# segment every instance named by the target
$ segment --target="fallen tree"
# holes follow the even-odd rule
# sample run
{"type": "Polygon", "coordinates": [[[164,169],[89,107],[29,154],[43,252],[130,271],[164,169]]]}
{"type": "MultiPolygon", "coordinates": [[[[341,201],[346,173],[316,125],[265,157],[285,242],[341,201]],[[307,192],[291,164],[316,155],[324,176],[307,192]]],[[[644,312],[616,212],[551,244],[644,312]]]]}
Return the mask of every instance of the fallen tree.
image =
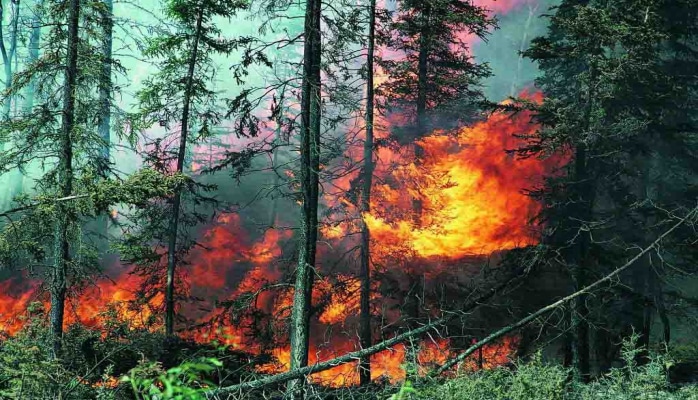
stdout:
{"type": "MultiPolygon", "coordinates": [[[[287,372],[256,380],[211,390],[207,394],[213,395],[220,394],[229,394],[246,390],[258,389],[265,386],[283,383],[290,380],[299,378],[330,369],[343,364],[357,361],[361,358],[369,356],[411,339],[418,337],[456,317],[460,313],[453,313],[433,321],[421,327],[402,334],[367,348],[346,354],[336,358],[287,372]]],[[[698,205],[684,217],[626,263],[609,274],[576,292],[569,295],[545,307],[514,323],[500,329],[474,344],[465,351],[436,369],[431,375],[435,376],[449,369],[469,356],[480,348],[509,333],[527,325],[541,316],[556,309],[566,303],[608,282],[633,265],[640,259],[654,248],[665,238],[693,217],[698,211],[698,205]]],[[[472,310],[510,284],[521,277],[517,276],[506,282],[493,288],[470,303],[462,312],[466,312],[472,310]]]]}

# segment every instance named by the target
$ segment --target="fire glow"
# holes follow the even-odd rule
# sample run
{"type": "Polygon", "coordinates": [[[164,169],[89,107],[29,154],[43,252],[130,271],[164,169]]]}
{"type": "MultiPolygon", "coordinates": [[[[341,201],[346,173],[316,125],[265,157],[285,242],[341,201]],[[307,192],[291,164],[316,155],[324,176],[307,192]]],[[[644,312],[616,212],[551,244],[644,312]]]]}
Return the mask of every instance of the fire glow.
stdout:
{"type": "MultiPolygon", "coordinates": [[[[513,134],[530,134],[537,128],[530,123],[530,115],[524,112],[512,116],[496,112],[485,120],[452,132],[436,131],[420,140],[426,154],[421,166],[409,161],[411,156],[382,146],[376,150],[378,161],[372,192],[371,212],[360,216],[354,206],[344,198],[323,197],[325,203],[340,204],[355,219],[321,226],[323,240],[337,246],[360,225],[356,223],[362,217],[370,229],[372,238],[372,256],[378,263],[393,254],[407,254],[429,265],[430,260],[446,259],[457,261],[463,257],[489,254],[535,243],[538,235],[529,220],[540,207],[522,191],[537,184],[534,179],[550,172],[555,165],[534,159],[517,160],[504,152],[519,145],[513,134]],[[419,227],[415,227],[411,210],[413,197],[423,201],[424,215],[419,227]]],[[[270,291],[267,286],[279,283],[289,266],[281,263],[284,245],[293,240],[291,230],[267,229],[257,238],[245,228],[241,214],[226,213],[221,215],[199,235],[199,244],[190,254],[186,269],[192,292],[200,297],[229,299],[252,294],[249,306],[273,316],[281,332],[290,313],[292,289],[285,285],[270,291]]],[[[311,338],[310,363],[320,362],[359,349],[355,334],[325,337],[329,327],[341,326],[343,331],[356,333],[359,281],[350,275],[337,275],[317,280],[313,301],[326,303],[314,318],[311,338]]],[[[132,305],[140,284],[139,278],[122,271],[114,280],[104,280],[89,288],[66,307],[66,327],[77,322],[98,329],[107,321],[102,314],[110,305],[118,318],[136,329],[160,330],[156,310],[162,306],[162,295],[150,300],[148,304],[132,305]]],[[[237,326],[219,319],[207,327],[181,334],[202,343],[216,340],[228,346],[254,354],[270,353],[277,361],[259,367],[258,372],[273,373],[289,370],[290,349],[282,337],[269,346],[258,341],[245,327],[253,322],[243,318],[237,326]]],[[[39,284],[28,285],[25,291],[11,291],[12,281],[0,282],[0,331],[15,335],[26,321],[22,318],[39,284]]],[[[477,352],[461,366],[469,371],[505,364],[518,346],[517,337],[508,337],[477,352]]],[[[398,382],[404,378],[405,346],[398,345],[372,356],[372,378],[398,382]]],[[[452,355],[450,339],[428,339],[421,343],[418,358],[423,368],[441,364],[452,355]]],[[[313,375],[313,382],[335,387],[358,383],[357,363],[350,363],[313,375]]],[[[481,0],[476,3],[499,13],[510,11],[529,0],[501,0],[496,2],[481,0]]],[[[203,324],[226,310],[215,305],[203,314],[182,306],[182,312],[203,324]]],[[[205,156],[193,164],[194,172],[206,167],[207,147],[202,146],[194,151],[205,156]]],[[[346,176],[333,182],[334,187],[347,190],[353,177],[346,176]]],[[[361,160],[360,148],[347,149],[351,160],[361,160]]],[[[390,124],[384,121],[383,129],[375,132],[377,137],[387,137],[390,124]]],[[[248,142],[230,139],[232,144],[244,146],[248,142]]],[[[528,97],[540,101],[540,93],[528,97]]],[[[48,309],[48,302],[41,298],[44,309],[48,309]]],[[[292,178],[292,170],[282,172],[292,178]]],[[[322,246],[317,257],[322,259],[322,246]]]]}
{"type": "MultiPolygon", "coordinates": [[[[363,216],[372,233],[374,254],[378,258],[400,249],[409,249],[418,257],[428,260],[433,257],[454,259],[475,254],[484,254],[534,243],[536,237],[527,220],[538,207],[534,201],[522,193],[523,188],[530,187],[532,179],[548,171],[549,167],[537,159],[515,160],[503,151],[516,145],[515,133],[529,133],[536,128],[529,123],[529,115],[522,113],[513,116],[495,114],[486,120],[454,132],[437,131],[421,140],[426,153],[425,162],[418,167],[409,162],[396,169],[382,168],[377,174],[371,213],[363,216]],[[424,200],[425,219],[417,230],[411,220],[406,193],[424,200]]],[[[268,229],[258,240],[252,240],[243,227],[239,214],[223,214],[201,234],[201,246],[192,253],[189,274],[192,289],[231,297],[257,292],[253,306],[282,319],[290,314],[292,290],[288,288],[274,291],[263,290],[266,284],[279,282],[283,273],[274,263],[282,254],[282,245],[292,239],[291,230],[268,229]],[[245,262],[248,268],[239,282],[226,283],[227,270],[245,262]]],[[[134,299],[138,281],[133,275],[122,274],[115,285],[105,281],[84,293],[75,303],[81,305],[73,314],[69,311],[66,326],[78,321],[93,328],[100,325],[100,310],[108,304],[113,304],[120,319],[130,322],[134,328],[145,327],[152,312],[148,305],[141,311],[125,305],[134,299]]],[[[346,323],[358,314],[358,280],[349,276],[338,276],[334,281],[318,280],[313,300],[330,299],[314,321],[316,333],[323,327],[346,323]],[[344,283],[337,289],[337,279],[344,283]]],[[[242,328],[218,323],[188,336],[203,343],[215,339],[232,347],[259,354],[264,349],[242,328]]],[[[373,378],[386,377],[393,383],[403,378],[404,346],[398,346],[373,356],[373,378]]],[[[312,344],[310,362],[323,361],[359,348],[345,336],[312,344]]],[[[312,380],[331,386],[341,386],[356,383],[358,379],[357,364],[347,364],[315,375],[312,380]]],[[[442,363],[449,354],[449,340],[422,342],[419,358],[423,365],[442,363]]],[[[516,339],[509,338],[504,342],[485,347],[483,368],[504,363],[516,347],[516,339]]],[[[15,298],[5,295],[0,301],[1,317],[21,314],[31,298],[28,291],[15,298]]],[[[287,345],[264,350],[270,352],[278,361],[259,368],[260,372],[278,372],[288,369],[289,349],[287,345]]],[[[339,226],[329,231],[325,239],[342,238],[348,228],[339,226]]],[[[23,322],[15,319],[13,324],[1,326],[10,334],[15,334],[23,322]]],[[[214,310],[198,318],[202,323],[221,309],[214,310]]],[[[475,368],[477,360],[467,362],[467,368],[475,368]]],[[[386,159],[395,160],[401,156],[391,153],[386,159]]],[[[152,299],[153,308],[163,299],[152,299]]]]}

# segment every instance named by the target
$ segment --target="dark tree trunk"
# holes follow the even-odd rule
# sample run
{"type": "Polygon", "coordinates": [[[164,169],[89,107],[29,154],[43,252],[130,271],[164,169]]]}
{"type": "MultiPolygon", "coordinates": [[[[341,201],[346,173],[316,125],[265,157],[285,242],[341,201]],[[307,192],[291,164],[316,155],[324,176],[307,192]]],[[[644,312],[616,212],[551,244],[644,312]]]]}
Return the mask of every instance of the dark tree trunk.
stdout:
{"type": "MultiPolygon", "coordinates": [[[[291,322],[291,351],[290,370],[306,367],[308,363],[309,339],[309,330],[318,228],[319,171],[320,165],[321,93],[321,21],[321,0],[307,0],[306,2],[302,97],[301,102],[301,163],[300,167],[301,189],[303,199],[299,249],[291,322]]],[[[287,393],[295,400],[304,399],[305,379],[289,381],[287,393]]]]}
{"type": "MultiPolygon", "coordinates": [[[[431,8],[427,2],[422,10],[417,71],[418,72],[416,114],[416,135],[415,140],[419,141],[427,132],[427,103],[429,55],[431,49],[430,28],[429,24],[431,8]]],[[[419,316],[420,302],[418,296],[422,288],[420,275],[409,274],[409,291],[406,298],[404,311],[408,320],[408,329],[416,329],[419,316]]],[[[417,343],[411,341],[406,344],[406,362],[408,366],[408,373],[414,373],[414,376],[409,376],[410,380],[416,378],[418,347],[417,343]]],[[[412,200],[413,214],[414,227],[422,227],[423,203],[421,198],[417,197],[412,200]]],[[[414,148],[415,165],[419,167],[423,163],[424,150],[420,144],[415,141],[414,148]]]]}
{"type": "MultiPolygon", "coordinates": [[[[573,300],[571,305],[572,327],[572,336],[573,340],[572,353],[573,366],[581,381],[588,381],[590,368],[589,361],[589,326],[588,322],[589,312],[587,305],[587,295],[582,295],[573,300]]],[[[575,162],[575,180],[581,186],[577,200],[580,202],[579,217],[582,221],[588,222],[591,218],[591,204],[584,204],[590,200],[590,193],[587,187],[589,179],[587,175],[587,156],[585,146],[581,145],[576,149],[575,162]]],[[[574,270],[573,275],[576,291],[585,286],[588,279],[589,262],[588,257],[589,237],[587,232],[582,231],[579,236],[574,255],[574,270]]]]}
{"type": "Polygon", "coordinates": [[[102,18],[103,37],[102,46],[102,52],[103,62],[99,85],[99,121],[98,132],[103,142],[102,154],[103,162],[108,163],[110,155],[110,133],[111,111],[112,79],[112,58],[113,36],[113,0],[104,0],[104,8],[102,18]]]}
{"type": "MultiPolygon", "coordinates": [[[[169,236],[168,243],[168,256],[165,300],[165,327],[166,335],[170,336],[174,334],[175,314],[175,276],[177,259],[176,254],[177,239],[179,226],[181,200],[182,194],[182,188],[178,187],[175,192],[173,203],[172,215],[168,229],[169,236]]],[[[176,169],[177,173],[182,173],[186,154],[190,116],[191,99],[194,82],[195,69],[198,56],[199,43],[202,32],[203,8],[202,6],[198,13],[197,17],[194,41],[190,58],[186,80],[182,113],[180,143],[178,151],[177,164],[176,169]]]]}
{"type": "MultiPolygon", "coordinates": [[[[376,0],[371,0],[369,7],[369,29],[367,66],[366,134],[363,152],[364,161],[363,170],[363,184],[360,210],[363,215],[370,212],[370,200],[373,170],[373,136],[374,114],[374,82],[373,78],[374,70],[375,25],[376,15],[376,0]]],[[[370,302],[371,288],[370,259],[370,231],[362,216],[362,224],[360,272],[361,285],[360,290],[360,327],[359,332],[361,348],[367,348],[371,346],[372,342],[370,302]]],[[[361,359],[359,373],[361,386],[371,382],[371,372],[370,355],[361,359]]]]}
{"type": "MultiPolygon", "coordinates": [[[[71,195],[73,190],[73,146],[72,135],[74,127],[75,111],[75,101],[78,49],[78,36],[80,9],[80,0],[70,0],[68,20],[67,57],[66,58],[62,118],[62,126],[59,146],[60,150],[60,157],[58,169],[59,185],[59,190],[61,197],[67,197],[71,195]]],[[[67,270],[70,259],[70,252],[69,231],[71,222],[75,219],[68,203],[57,203],[57,218],[54,248],[54,267],[50,288],[51,300],[50,321],[53,344],[53,357],[60,357],[62,341],[65,301],[67,286],[67,270]]]]}
{"type": "MultiPolygon", "coordinates": [[[[418,88],[416,108],[416,136],[415,140],[420,140],[426,133],[427,89],[428,91],[428,58],[430,50],[429,26],[430,12],[430,6],[427,4],[422,12],[421,30],[419,40],[418,69],[418,88]]],[[[421,222],[423,205],[420,197],[413,199],[413,209],[415,225],[420,226],[421,222]]],[[[415,164],[420,165],[424,154],[423,148],[417,142],[414,145],[415,164]]]]}

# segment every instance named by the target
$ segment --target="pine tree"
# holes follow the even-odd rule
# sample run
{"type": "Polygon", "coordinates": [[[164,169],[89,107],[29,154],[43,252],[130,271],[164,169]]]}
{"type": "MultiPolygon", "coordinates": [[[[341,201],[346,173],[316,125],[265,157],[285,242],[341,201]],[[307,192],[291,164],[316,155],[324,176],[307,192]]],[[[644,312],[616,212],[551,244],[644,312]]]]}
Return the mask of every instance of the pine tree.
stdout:
{"type": "MultiPolygon", "coordinates": [[[[216,93],[208,87],[215,75],[212,57],[217,54],[228,55],[240,45],[240,40],[223,38],[214,19],[231,17],[249,5],[245,0],[216,1],[210,0],[168,0],[166,4],[166,15],[176,29],[174,33],[150,39],[144,54],[159,60],[159,71],[146,81],[138,95],[140,110],[131,120],[138,120],[137,126],[146,129],[158,123],[169,130],[174,122],[179,128],[179,144],[174,157],[175,168],[173,172],[181,174],[184,170],[188,145],[209,138],[211,128],[222,120],[216,93]],[[196,127],[199,131],[191,131],[196,127]]],[[[185,187],[177,189],[171,201],[172,206],[167,229],[167,270],[165,286],[165,330],[167,335],[174,335],[176,310],[176,296],[175,277],[177,265],[180,261],[178,243],[181,228],[182,202],[185,187]]]]}
{"type": "MultiPolygon", "coordinates": [[[[455,124],[471,121],[485,102],[480,85],[481,80],[491,75],[487,64],[478,64],[473,60],[467,40],[468,34],[484,40],[491,29],[496,28],[496,20],[489,16],[487,10],[468,1],[448,0],[406,1],[400,2],[398,11],[392,22],[379,35],[379,43],[396,55],[379,59],[379,65],[387,74],[388,80],[378,88],[377,95],[384,100],[386,109],[407,116],[407,126],[393,127],[400,142],[413,145],[416,166],[422,165],[423,150],[417,141],[440,124],[440,120],[455,124]]],[[[411,275],[407,278],[411,281],[404,308],[409,328],[415,328],[421,306],[418,297],[422,287],[422,277],[411,275]]],[[[414,225],[422,225],[423,201],[417,196],[412,200],[414,225]]],[[[408,350],[408,365],[415,366],[417,362],[417,350],[411,346],[408,350]]]]}
{"type": "MultiPolygon", "coordinates": [[[[290,333],[291,351],[291,370],[305,367],[308,363],[310,332],[310,321],[313,285],[315,270],[315,263],[318,229],[319,175],[320,170],[321,90],[321,0],[306,0],[305,16],[303,70],[301,109],[301,153],[300,172],[302,203],[302,213],[300,225],[299,251],[296,271],[290,333]]],[[[290,381],[287,390],[294,399],[304,399],[305,383],[300,380],[290,381]]]]}
{"type": "MultiPolygon", "coordinates": [[[[490,30],[496,28],[496,20],[488,16],[487,10],[468,1],[446,0],[408,1],[400,2],[398,11],[393,21],[379,35],[379,43],[396,55],[379,59],[379,65],[388,74],[388,80],[380,86],[378,94],[384,97],[388,108],[409,116],[409,133],[406,138],[408,142],[419,138],[435,127],[439,116],[449,117],[452,121],[467,121],[474,116],[484,98],[480,86],[481,80],[489,76],[490,72],[487,64],[478,64],[473,60],[467,40],[469,34],[484,40],[490,30]]],[[[421,150],[416,148],[416,157],[421,157],[421,150]]]]}
{"type": "MultiPolygon", "coordinates": [[[[88,5],[84,7],[76,0],[48,5],[45,23],[50,27],[45,37],[52,46],[46,46],[43,54],[29,55],[38,57],[21,71],[15,73],[11,86],[3,93],[3,100],[7,101],[28,89],[35,91],[32,107],[24,107],[20,113],[2,121],[0,131],[10,145],[0,157],[0,173],[7,173],[32,161],[40,163],[42,175],[37,179],[34,191],[41,206],[34,207],[27,193],[18,200],[28,209],[37,208],[21,219],[22,233],[14,246],[6,247],[11,254],[5,263],[15,264],[44,273],[51,301],[50,319],[53,341],[53,354],[60,357],[66,299],[69,289],[91,274],[98,263],[94,249],[84,242],[83,219],[93,216],[95,207],[88,198],[101,179],[95,175],[99,164],[93,143],[100,143],[91,122],[97,118],[92,107],[99,74],[93,66],[102,60],[94,44],[101,39],[93,34],[95,9],[88,5]],[[26,234],[37,235],[29,241],[20,239],[26,234]],[[76,194],[78,187],[86,192],[76,194]],[[50,199],[65,199],[51,203],[50,199]]],[[[17,225],[11,224],[5,227],[6,243],[14,243],[11,233],[16,233],[17,225]]]]}

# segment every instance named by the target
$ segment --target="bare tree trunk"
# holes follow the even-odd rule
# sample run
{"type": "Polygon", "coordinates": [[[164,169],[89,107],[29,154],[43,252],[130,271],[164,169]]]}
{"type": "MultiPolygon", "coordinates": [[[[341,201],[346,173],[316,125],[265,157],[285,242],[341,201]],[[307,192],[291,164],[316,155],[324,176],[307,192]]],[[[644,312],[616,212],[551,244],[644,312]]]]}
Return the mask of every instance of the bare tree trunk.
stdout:
{"type": "MultiPolygon", "coordinates": [[[[572,349],[572,361],[574,370],[578,379],[585,382],[588,378],[590,369],[589,360],[589,325],[588,321],[589,311],[587,305],[587,296],[583,294],[573,300],[571,307],[571,319],[573,344],[572,349]]],[[[579,217],[583,221],[588,223],[591,219],[591,204],[584,204],[591,201],[591,194],[588,188],[587,160],[586,149],[583,144],[576,149],[575,164],[575,181],[581,185],[580,194],[577,200],[581,203],[579,217]]],[[[574,257],[573,276],[576,290],[585,286],[589,267],[588,251],[589,245],[589,236],[587,232],[581,231],[576,245],[574,257]]]]}
{"type": "MultiPolygon", "coordinates": [[[[165,299],[165,324],[166,336],[174,335],[175,306],[175,287],[176,257],[176,249],[180,215],[180,211],[182,192],[182,188],[178,187],[175,192],[173,203],[172,215],[168,229],[169,236],[168,245],[168,254],[167,275],[165,299]]],[[[190,116],[191,99],[194,82],[195,67],[198,56],[199,43],[202,33],[203,11],[203,7],[200,7],[197,16],[194,40],[187,73],[183,104],[181,123],[181,131],[176,170],[177,173],[182,173],[186,154],[190,116]]]]}
{"type": "MultiPolygon", "coordinates": [[[[374,166],[373,161],[374,101],[374,58],[376,11],[376,0],[371,0],[369,6],[369,29],[367,63],[367,84],[366,119],[366,134],[363,152],[364,161],[363,170],[363,184],[361,200],[362,226],[360,264],[360,326],[359,330],[360,344],[363,349],[370,347],[372,342],[370,302],[371,288],[370,257],[370,229],[363,219],[363,215],[370,212],[370,199],[374,166]]],[[[371,382],[371,369],[370,356],[361,358],[359,368],[360,384],[365,385],[371,382]]]]}
{"type": "MultiPolygon", "coordinates": [[[[16,46],[17,27],[19,3],[19,0],[16,5],[12,1],[13,7],[12,23],[13,28],[11,32],[10,43],[10,49],[8,53],[5,43],[5,38],[2,25],[0,23],[0,54],[2,57],[4,67],[5,79],[5,90],[9,90],[11,87],[13,74],[12,65],[13,58],[16,46]]],[[[3,104],[3,113],[2,117],[6,119],[10,117],[12,101],[12,97],[8,97],[3,104]]],[[[0,22],[4,17],[4,5],[0,3],[0,22]]]]}
{"type": "MultiPolygon", "coordinates": [[[[416,142],[425,136],[427,127],[427,102],[429,55],[431,48],[429,33],[430,28],[429,24],[431,8],[427,2],[422,12],[421,30],[419,40],[418,67],[418,88],[416,108],[416,142]]],[[[411,273],[407,276],[409,289],[405,301],[404,312],[408,320],[409,329],[415,329],[417,325],[421,306],[419,295],[422,291],[422,277],[411,273]]],[[[406,359],[408,378],[416,380],[416,375],[418,360],[418,344],[411,340],[406,346],[406,359]]],[[[421,198],[417,197],[412,199],[413,219],[415,227],[422,227],[423,203],[421,198]]],[[[419,167],[423,163],[424,151],[421,145],[415,142],[414,149],[415,165],[419,167]]]]}
{"type": "MultiPolygon", "coordinates": [[[[428,59],[430,48],[429,30],[430,8],[428,3],[423,10],[422,21],[422,25],[419,40],[418,69],[418,88],[416,108],[416,117],[417,129],[415,141],[421,139],[426,133],[426,115],[427,99],[428,77],[428,59]]],[[[416,226],[421,225],[422,209],[423,205],[420,197],[413,199],[413,216],[416,226]]],[[[415,163],[420,166],[424,153],[424,151],[420,144],[414,143],[415,163]]]]}
{"type": "MultiPolygon", "coordinates": [[[[74,129],[76,84],[78,49],[78,36],[80,9],[80,0],[70,0],[68,22],[67,55],[66,59],[62,117],[62,125],[60,141],[60,157],[58,169],[59,183],[59,192],[62,197],[69,197],[73,190],[73,147],[72,134],[74,129]]],[[[57,212],[56,234],[54,240],[54,267],[52,280],[50,284],[51,304],[50,317],[53,345],[53,357],[60,357],[62,341],[65,301],[67,286],[67,270],[70,259],[69,229],[71,224],[75,219],[72,210],[63,203],[57,203],[57,212]]]]}
{"type": "MultiPolygon", "coordinates": [[[[319,173],[321,114],[321,33],[320,29],[321,7],[321,0],[306,0],[303,80],[301,106],[301,188],[303,200],[298,261],[296,276],[290,335],[291,351],[290,370],[296,370],[308,365],[310,312],[311,312],[318,225],[319,173]]],[[[305,384],[304,378],[288,382],[287,395],[294,399],[299,400],[304,398],[305,384]]]]}
{"type": "MultiPolygon", "coordinates": [[[[272,170],[274,175],[272,182],[272,193],[279,187],[281,181],[280,176],[276,168],[278,164],[280,147],[282,142],[282,125],[284,109],[284,96],[286,89],[286,85],[284,84],[281,90],[278,118],[277,119],[277,125],[275,133],[272,163],[272,170]]],[[[274,197],[272,194],[270,215],[269,220],[269,226],[273,228],[277,227],[278,201],[278,197],[274,197]]]]}
{"type": "MultiPolygon", "coordinates": [[[[5,90],[10,89],[12,83],[13,71],[12,67],[13,57],[15,56],[17,40],[17,29],[19,17],[19,10],[20,2],[17,0],[17,3],[11,1],[12,6],[11,17],[11,28],[9,41],[10,43],[10,49],[8,53],[5,43],[4,27],[0,26],[0,54],[2,57],[4,67],[5,79],[5,90]]],[[[6,98],[3,107],[3,111],[2,118],[6,119],[10,118],[12,103],[13,105],[13,96],[6,98]]],[[[15,193],[13,190],[5,190],[2,194],[2,198],[0,198],[0,204],[9,203],[15,193]]],[[[9,182],[5,183],[10,187],[14,187],[14,180],[17,178],[15,172],[2,178],[9,182]]],[[[0,2],[0,23],[4,18],[4,5],[0,2]]],[[[0,151],[5,150],[5,143],[0,141],[0,151]]]]}

